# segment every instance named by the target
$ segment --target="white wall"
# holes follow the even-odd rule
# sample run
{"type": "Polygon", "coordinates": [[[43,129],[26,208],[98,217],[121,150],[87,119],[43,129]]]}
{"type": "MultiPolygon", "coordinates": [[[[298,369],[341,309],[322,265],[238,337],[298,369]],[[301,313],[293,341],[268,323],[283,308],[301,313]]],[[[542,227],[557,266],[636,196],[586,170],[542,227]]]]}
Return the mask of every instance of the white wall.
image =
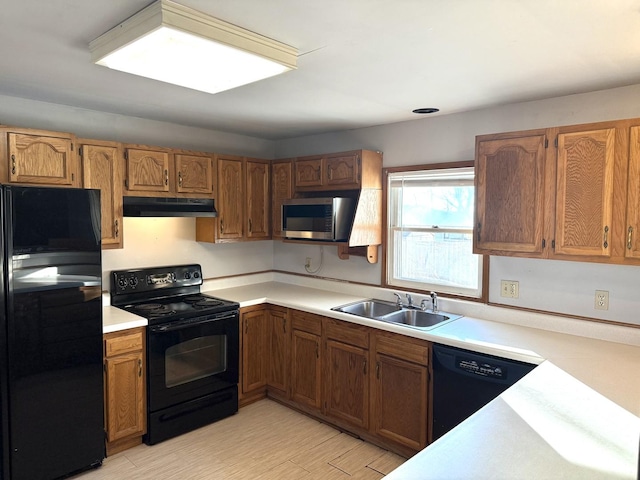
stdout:
{"type": "MultiPolygon", "coordinates": [[[[570,96],[541,101],[501,106],[464,113],[431,117],[414,121],[280,141],[276,146],[276,158],[283,158],[318,153],[333,152],[363,148],[383,151],[385,167],[466,160],[472,160],[474,156],[475,135],[482,134],[640,117],[640,84],[610,90],[570,96]]],[[[640,324],[640,266],[613,266],[585,263],[491,257],[490,302],[581,316],[640,324]],[[520,282],[520,297],[516,301],[499,297],[500,279],[516,280],[520,282]],[[595,289],[610,291],[610,309],[605,312],[593,309],[595,289]]],[[[361,259],[342,261],[330,257],[324,276],[379,284],[381,267],[364,264],[361,259]]],[[[293,272],[301,272],[306,253],[303,249],[280,245],[276,242],[274,246],[276,268],[293,272]]]]}
{"type": "Polygon", "coordinates": [[[22,127],[74,133],[79,137],[133,143],[251,156],[262,158],[273,158],[275,145],[273,141],[216,131],[102,112],[26,99],[0,95],[0,124],[22,127]]]}
{"type": "Polygon", "coordinates": [[[109,289],[109,272],[113,270],[194,263],[202,264],[204,278],[216,278],[246,273],[273,270],[273,241],[268,241],[222,244],[212,244],[195,242],[195,218],[127,218],[123,222],[125,249],[103,250],[103,289],[109,289]]]}

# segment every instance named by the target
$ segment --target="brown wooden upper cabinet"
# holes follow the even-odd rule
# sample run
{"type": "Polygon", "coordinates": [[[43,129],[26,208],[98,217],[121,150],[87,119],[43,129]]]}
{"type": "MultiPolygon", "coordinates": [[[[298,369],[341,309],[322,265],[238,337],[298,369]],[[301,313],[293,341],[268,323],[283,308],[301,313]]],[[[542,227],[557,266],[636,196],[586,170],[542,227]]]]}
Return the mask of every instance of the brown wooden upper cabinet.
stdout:
{"type": "Polygon", "coordinates": [[[381,155],[377,152],[361,150],[347,152],[296,158],[294,165],[294,186],[296,191],[341,190],[353,190],[363,188],[381,188],[381,176],[382,160],[381,155]]]}
{"type": "Polygon", "coordinates": [[[624,255],[628,260],[640,259],[640,121],[638,125],[633,125],[629,127],[629,169],[627,199],[627,210],[626,215],[624,255]]]}
{"type": "Polygon", "coordinates": [[[559,133],[557,139],[556,206],[555,235],[553,253],[557,255],[577,255],[610,257],[614,192],[613,187],[615,140],[615,128],[603,128],[595,130],[559,133]]]}
{"type": "Polygon", "coordinates": [[[222,243],[252,240],[261,240],[270,239],[270,208],[271,204],[270,189],[270,164],[267,160],[247,158],[229,155],[218,155],[216,159],[217,166],[216,205],[218,212],[218,218],[198,218],[196,222],[196,240],[201,242],[222,243]]]}
{"type": "Polygon", "coordinates": [[[476,201],[476,213],[474,251],[480,253],[499,251],[504,252],[538,254],[542,252],[544,211],[545,165],[545,152],[546,135],[542,132],[531,132],[530,134],[500,135],[478,137],[476,145],[475,183],[476,201]]]}
{"type": "Polygon", "coordinates": [[[125,194],[143,196],[147,195],[156,196],[190,194],[211,195],[213,191],[213,156],[204,153],[188,152],[157,147],[139,146],[125,146],[125,194]]]}
{"type": "Polygon", "coordinates": [[[48,185],[62,187],[81,187],[78,161],[74,147],[75,138],[73,134],[21,128],[5,127],[2,130],[2,139],[0,143],[0,148],[6,161],[2,163],[1,175],[1,181],[5,183],[33,185],[48,185]]]}
{"type": "Polygon", "coordinates": [[[84,188],[94,188],[100,190],[101,198],[101,218],[102,248],[123,248],[122,237],[123,204],[122,199],[122,174],[123,152],[121,144],[113,142],[106,142],[94,140],[78,139],[78,152],[82,161],[83,179],[84,188]]]}
{"type": "Polygon", "coordinates": [[[640,119],[635,119],[484,136],[476,137],[476,219],[474,241],[474,253],[614,263],[632,263],[640,257],[640,243],[636,237],[640,223],[640,165],[640,119]]]}
{"type": "Polygon", "coordinates": [[[271,165],[271,207],[272,217],[271,221],[272,229],[272,238],[283,238],[282,225],[282,205],[285,199],[293,198],[293,183],[292,178],[293,164],[291,159],[273,161],[271,165]]]}

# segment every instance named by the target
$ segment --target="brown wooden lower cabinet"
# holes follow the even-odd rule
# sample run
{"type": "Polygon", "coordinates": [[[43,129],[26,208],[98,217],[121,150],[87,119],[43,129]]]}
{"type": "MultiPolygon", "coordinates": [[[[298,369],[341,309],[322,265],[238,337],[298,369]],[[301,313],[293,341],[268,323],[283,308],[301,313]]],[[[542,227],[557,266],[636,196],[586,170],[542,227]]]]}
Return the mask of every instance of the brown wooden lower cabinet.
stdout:
{"type": "Polygon", "coordinates": [[[293,310],[290,310],[292,325],[291,354],[291,390],[290,399],[299,404],[310,409],[320,411],[321,407],[321,391],[322,379],[321,370],[322,360],[321,356],[322,352],[321,343],[322,317],[293,310]]]}
{"type": "Polygon", "coordinates": [[[362,326],[325,318],[324,323],[325,351],[326,364],[323,384],[325,394],[324,413],[328,416],[356,427],[367,429],[369,424],[369,329],[362,326]]]}
{"type": "Polygon", "coordinates": [[[409,457],[425,447],[428,443],[430,342],[296,310],[273,306],[256,306],[241,310],[242,348],[241,388],[244,392],[241,397],[241,406],[268,395],[272,398],[404,456],[409,457]]]}
{"type": "Polygon", "coordinates": [[[271,306],[268,310],[268,334],[267,338],[268,346],[268,368],[267,383],[269,391],[274,394],[278,393],[284,397],[288,396],[290,373],[290,356],[291,332],[289,316],[286,308],[271,306]]]}
{"type": "Polygon", "coordinates": [[[107,455],[112,455],[131,447],[142,443],[142,438],[146,431],[145,345],[145,333],[144,328],[136,328],[104,335],[105,409],[106,437],[106,449],[107,455]]]}
{"type": "Polygon", "coordinates": [[[416,451],[426,447],[428,435],[428,391],[430,347],[428,342],[391,333],[379,331],[372,337],[372,353],[374,361],[371,378],[372,430],[374,434],[398,445],[416,451]]]}
{"type": "Polygon", "coordinates": [[[240,313],[240,320],[239,325],[240,329],[241,355],[241,363],[239,388],[240,404],[245,405],[264,397],[267,383],[267,349],[268,307],[263,304],[242,309],[240,313]]]}

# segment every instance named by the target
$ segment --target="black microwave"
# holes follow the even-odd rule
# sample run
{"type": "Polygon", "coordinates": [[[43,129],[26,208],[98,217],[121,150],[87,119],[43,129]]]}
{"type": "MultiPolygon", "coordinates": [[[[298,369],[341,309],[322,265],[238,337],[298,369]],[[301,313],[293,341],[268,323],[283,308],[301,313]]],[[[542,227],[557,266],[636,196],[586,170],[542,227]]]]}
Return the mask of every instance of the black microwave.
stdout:
{"type": "Polygon", "coordinates": [[[301,198],[284,200],[282,207],[282,228],[284,238],[334,241],[347,241],[354,221],[355,203],[353,198],[335,197],[330,198],[301,198]]]}

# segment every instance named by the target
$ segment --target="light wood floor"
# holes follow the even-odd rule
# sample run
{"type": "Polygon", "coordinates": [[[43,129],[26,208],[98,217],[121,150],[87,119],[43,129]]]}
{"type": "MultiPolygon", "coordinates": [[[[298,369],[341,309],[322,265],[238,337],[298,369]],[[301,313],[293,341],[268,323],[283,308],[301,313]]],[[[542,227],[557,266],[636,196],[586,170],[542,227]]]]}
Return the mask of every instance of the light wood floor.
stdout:
{"type": "Polygon", "coordinates": [[[348,435],[270,400],[263,400],[243,408],[235,415],[187,434],[174,438],[153,446],[141,445],[107,458],[99,468],[73,477],[73,480],[188,480],[205,479],[316,480],[379,479],[404,462],[404,458],[348,435]]]}

